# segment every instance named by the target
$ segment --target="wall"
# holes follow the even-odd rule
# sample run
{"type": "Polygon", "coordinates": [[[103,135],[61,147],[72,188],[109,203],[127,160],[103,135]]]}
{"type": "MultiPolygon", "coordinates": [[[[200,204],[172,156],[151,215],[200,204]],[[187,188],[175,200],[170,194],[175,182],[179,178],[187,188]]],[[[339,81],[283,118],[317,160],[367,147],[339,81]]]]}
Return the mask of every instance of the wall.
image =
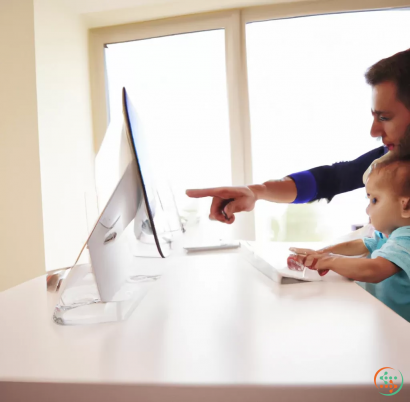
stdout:
{"type": "Polygon", "coordinates": [[[293,3],[288,10],[300,8],[300,3],[307,3],[305,9],[322,9],[321,11],[334,7],[341,9],[374,9],[390,7],[406,7],[410,5],[409,0],[103,0],[57,0],[64,2],[77,12],[83,15],[89,27],[92,28],[131,23],[207,12],[241,8],[250,9],[258,15],[258,7],[263,13],[273,6],[278,8],[287,7],[286,3],[293,3]]]}
{"type": "Polygon", "coordinates": [[[265,5],[306,1],[321,1],[319,0],[213,0],[107,0],[103,1],[97,0],[61,0],[70,4],[71,7],[84,15],[90,28],[152,20],[215,11],[265,5]]]}
{"type": "Polygon", "coordinates": [[[46,270],[50,270],[69,266],[73,264],[87,236],[88,232],[96,217],[96,204],[94,178],[94,154],[93,150],[88,59],[88,31],[80,16],[76,14],[61,1],[49,0],[34,0],[36,65],[37,85],[38,116],[40,148],[46,270]]]}
{"type": "Polygon", "coordinates": [[[44,252],[40,173],[35,68],[34,33],[33,4],[31,0],[0,1],[0,46],[1,50],[0,67],[0,187],[1,191],[0,202],[0,291],[44,273],[44,252]]]}

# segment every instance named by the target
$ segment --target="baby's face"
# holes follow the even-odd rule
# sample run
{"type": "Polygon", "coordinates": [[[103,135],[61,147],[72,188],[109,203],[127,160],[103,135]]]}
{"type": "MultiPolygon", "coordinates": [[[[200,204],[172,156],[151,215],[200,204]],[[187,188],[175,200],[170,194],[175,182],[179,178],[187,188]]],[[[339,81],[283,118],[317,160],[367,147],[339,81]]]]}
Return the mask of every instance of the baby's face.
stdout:
{"type": "Polygon", "coordinates": [[[402,226],[401,205],[400,197],[394,193],[392,186],[389,186],[383,178],[383,173],[370,174],[366,184],[366,189],[369,200],[369,204],[366,210],[371,222],[375,229],[389,236],[396,228],[402,226]]]}

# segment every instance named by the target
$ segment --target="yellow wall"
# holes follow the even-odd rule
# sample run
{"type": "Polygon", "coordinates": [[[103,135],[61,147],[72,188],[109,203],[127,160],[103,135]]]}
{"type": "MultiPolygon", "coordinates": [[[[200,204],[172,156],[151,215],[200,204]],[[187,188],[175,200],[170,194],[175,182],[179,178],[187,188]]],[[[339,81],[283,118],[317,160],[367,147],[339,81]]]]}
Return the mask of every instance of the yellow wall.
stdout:
{"type": "Polygon", "coordinates": [[[0,291],[34,277],[44,272],[44,252],[38,133],[35,68],[34,33],[33,4],[32,0],[0,1],[0,47],[1,51],[0,66],[0,187],[1,191],[0,202],[0,291]]]}
{"type": "Polygon", "coordinates": [[[96,200],[94,178],[94,162],[88,58],[88,31],[80,16],[76,14],[61,1],[49,0],[34,0],[37,91],[43,208],[46,270],[51,270],[69,266],[73,264],[96,218],[96,200]]]}
{"type": "Polygon", "coordinates": [[[72,265],[96,217],[97,210],[94,180],[94,158],[92,134],[88,57],[88,30],[81,17],[65,6],[63,2],[51,0],[14,0],[0,2],[0,47],[2,51],[0,62],[0,211],[0,291],[45,273],[45,269],[55,269],[72,265]]]}

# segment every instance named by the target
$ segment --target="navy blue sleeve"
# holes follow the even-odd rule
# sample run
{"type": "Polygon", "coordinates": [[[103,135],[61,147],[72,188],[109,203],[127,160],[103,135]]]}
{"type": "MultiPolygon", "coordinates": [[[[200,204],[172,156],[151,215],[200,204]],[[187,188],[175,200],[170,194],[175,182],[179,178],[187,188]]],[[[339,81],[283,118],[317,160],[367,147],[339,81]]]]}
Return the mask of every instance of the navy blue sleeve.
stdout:
{"type": "Polygon", "coordinates": [[[315,178],[313,174],[308,170],[289,175],[295,183],[297,190],[297,196],[293,203],[297,204],[306,203],[311,201],[315,199],[317,194],[317,183],[315,178]]]}
{"type": "Polygon", "coordinates": [[[321,199],[327,199],[329,202],[335,195],[346,192],[351,191],[364,186],[362,179],[364,173],[371,163],[385,154],[386,148],[382,146],[367,153],[352,161],[336,163],[332,165],[318,167],[302,172],[289,175],[295,182],[297,189],[297,197],[293,203],[304,203],[321,199]]]}

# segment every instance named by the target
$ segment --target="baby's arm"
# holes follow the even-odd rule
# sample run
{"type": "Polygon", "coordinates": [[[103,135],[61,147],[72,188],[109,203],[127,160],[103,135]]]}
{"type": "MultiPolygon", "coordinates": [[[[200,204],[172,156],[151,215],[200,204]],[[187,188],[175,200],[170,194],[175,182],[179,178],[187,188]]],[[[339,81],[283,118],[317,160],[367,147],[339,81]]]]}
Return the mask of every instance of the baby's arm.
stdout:
{"type": "Polygon", "coordinates": [[[324,252],[326,253],[330,253],[347,256],[356,256],[360,255],[369,254],[369,252],[362,239],[355,240],[341,243],[327,247],[319,251],[320,253],[324,252]]]}
{"type": "Polygon", "coordinates": [[[369,254],[369,252],[364,243],[362,239],[357,239],[359,240],[355,240],[337,244],[318,250],[314,250],[301,248],[297,248],[291,247],[289,250],[297,254],[304,255],[310,255],[317,254],[330,253],[348,256],[354,256],[358,255],[369,254]]]}
{"type": "Polygon", "coordinates": [[[398,267],[387,259],[380,257],[374,259],[362,258],[354,258],[354,259],[336,255],[323,254],[323,255],[319,257],[316,265],[314,268],[318,270],[327,269],[332,270],[341,275],[354,280],[372,283],[378,283],[386,279],[400,271],[398,267]]]}

